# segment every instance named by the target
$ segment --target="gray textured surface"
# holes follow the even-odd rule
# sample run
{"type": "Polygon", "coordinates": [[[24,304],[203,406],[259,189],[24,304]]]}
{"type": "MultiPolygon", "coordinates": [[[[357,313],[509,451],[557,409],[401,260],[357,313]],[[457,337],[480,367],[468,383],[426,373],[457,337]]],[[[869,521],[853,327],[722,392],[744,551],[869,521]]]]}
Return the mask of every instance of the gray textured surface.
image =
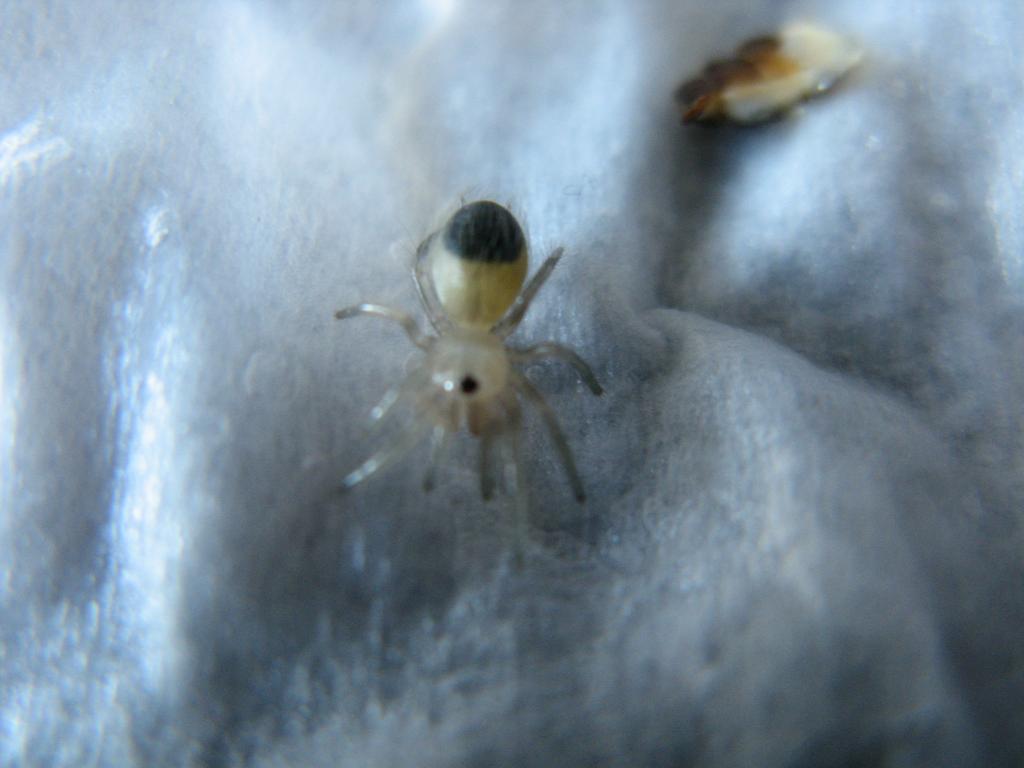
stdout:
{"type": "Polygon", "coordinates": [[[537,2],[43,3],[0,3],[0,766],[318,765],[989,766],[1024,761],[1024,581],[1022,399],[1024,392],[1024,67],[1018,54],[1024,18],[1019,2],[537,2]],[[368,450],[359,421],[410,351],[398,332],[368,320],[333,324],[332,309],[362,298],[415,307],[406,261],[436,212],[463,194],[509,201],[521,215],[538,255],[561,243],[568,253],[519,335],[571,342],[592,362],[609,392],[598,401],[556,366],[531,372],[561,414],[591,495],[585,509],[574,505],[538,424],[528,426],[533,532],[525,569],[511,568],[507,508],[480,503],[465,444],[430,497],[418,491],[423,454],[339,500],[331,488],[368,450]],[[864,41],[868,62],[843,89],[787,120],[755,130],[683,130],[669,100],[674,85],[711,56],[799,14],[815,17],[864,41]]]}

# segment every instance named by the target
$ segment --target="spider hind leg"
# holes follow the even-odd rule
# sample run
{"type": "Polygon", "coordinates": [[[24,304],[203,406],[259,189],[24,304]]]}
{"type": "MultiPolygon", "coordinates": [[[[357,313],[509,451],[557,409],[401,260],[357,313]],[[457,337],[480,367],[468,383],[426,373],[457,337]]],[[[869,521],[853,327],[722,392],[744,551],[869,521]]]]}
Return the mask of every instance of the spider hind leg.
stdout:
{"type": "Polygon", "coordinates": [[[543,420],[558,453],[575,497],[579,503],[583,503],[586,497],[583,485],[577,469],[570,446],[558,422],[553,410],[533,384],[522,374],[515,372],[512,380],[515,387],[523,396],[537,408],[543,420]]]}
{"type": "Polygon", "coordinates": [[[486,501],[490,501],[494,497],[495,485],[495,481],[492,464],[492,457],[494,442],[494,437],[489,434],[483,434],[480,438],[479,467],[481,497],[486,501]]]}
{"type": "Polygon", "coordinates": [[[431,447],[427,470],[423,478],[422,485],[424,492],[430,492],[435,489],[438,469],[447,453],[450,443],[451,432],[442,425],[434,425],[431,434],[431,447]]]}
{"type": "Polygon", "coordinates": [[[517,567],[522,567],[528,535],[528,494],[524,474],[524,462],[519,431],[517,427],[502,435],[501,443],[503,458],[503,480],[512,497],[513,508],[514,544],[514,560],[517,567]]]}

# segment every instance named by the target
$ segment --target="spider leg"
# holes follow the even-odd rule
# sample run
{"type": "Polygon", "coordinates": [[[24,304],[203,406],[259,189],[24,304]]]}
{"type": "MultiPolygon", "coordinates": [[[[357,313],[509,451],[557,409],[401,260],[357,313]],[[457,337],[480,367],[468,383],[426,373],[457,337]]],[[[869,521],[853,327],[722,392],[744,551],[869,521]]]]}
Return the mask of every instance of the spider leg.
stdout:
{"type": "Polygon", "coordinates": [[[414,259],[413,276],[419,298],[426,314],[435,331],[442,332],[449,324],[436,291],[431,274],[428,269],[427,256],[431,242],[436,235],[431,235],[419,245],[414,259]]]}
{"type": "Polygon", "coordinates": [[[423,480],[423,491],[428,492],[433,490],[436,484],[437,470],[449,447],[451,433],[443,426],[435,425],[431,434],[431,447],[428,468],[423,480]]]}
{"type": "Polygon", "coordinates": [[[555,358],[572,366],[577,372],[582,380],[586,384],[593,394],[599,396],[603,394],[603,389],[588,364],[578,355],[570,349],[562,345],[552,342],[545,342],[520,350],[510,350],[510,356],[514,362],[526,363],[549,358],[555,358]]]}
{"type": "Polygon", "coordinates": [[[491,331],[503,339],[511,334],[522,320],[532,301],[557,264],[563,253],[563,249],[559,247],[550,255],[527,283],[506,314],[492,327],[491,331]]]}
{"type": "Polygon", "coordinates": [[[362,303],[335,311],[334,317],[339,320],[364,315],[380,317],[391,320],[401,326],[411,341],[421,349],[428,349],[431,338],[423,334],[418,325],[412,317],[406,313],[389,307],[370,303],[362,303]]]}
{"type": "Polygon", "coordinates": [[[514,555],[516,565],[521,567],[527,538],[528,514],[528,498],[523,469],[523,460],[518,425],[503,436],[504,470],[505,483],[513,492],[514,514],[514,555]]]}
{"type": "Polygon", "coordinates": [[[427,423],[420,421],[412,424],[396,436],[392,441],[370,457],[343,479],[341,485],[341,490],[348,490],[380,470],[388,466],[408,453],[424,436],[430,427],[427,423]]]}
{"type": "Polygon", "coordinates": [[[480,478],[480,490],[482,498],[487,501],[491,500],[494,494],[495,482],[491,465],[494,440],[493,434],[485,433],[480,436],[479,470],[480,478]]]}
{"type": "Polygon", "coordinates": [[[426,378],[421,368],[412,372],[400,383],[388,389],[379,402],[371,409],[368,419],[370,431],[374,432],[378,430],[394,407],[399,401],[413,393],[423,386],[426,378]]]}
{"type": "Polygon", "coordinates": [[[371,409],[368,420],[372,427],[377,427],[388,414],[399,399],[403,389],[404,382],[402,384],[389,388],[380,401],[371,409]]]}
{"type": "Polygon", "coordinates": [[[585,494],[582,482],[578,473],[570,447],[552,409],[540,393],[526,377],[517,372],[513,372],[513,383],[517,390],[525,396],[539,411],[559,455],[576,499],[580,503],[585,502],[585,494]]]}

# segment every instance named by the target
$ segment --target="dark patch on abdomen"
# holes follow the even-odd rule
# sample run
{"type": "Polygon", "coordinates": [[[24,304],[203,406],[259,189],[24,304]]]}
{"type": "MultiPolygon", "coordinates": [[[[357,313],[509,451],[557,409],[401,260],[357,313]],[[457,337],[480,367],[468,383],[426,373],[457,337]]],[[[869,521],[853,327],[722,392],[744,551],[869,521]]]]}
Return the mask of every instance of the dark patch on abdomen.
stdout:
{"type": "Polygon", "coordinates": [[[444,241],[446,248],[459,257],[467,260],[500,263],[515,262],[524,248],[525,238],[521,228],[515,218],[507,209],[491,201],[478,201],[462,207],[450,218],[444,229],[444,241]]]}

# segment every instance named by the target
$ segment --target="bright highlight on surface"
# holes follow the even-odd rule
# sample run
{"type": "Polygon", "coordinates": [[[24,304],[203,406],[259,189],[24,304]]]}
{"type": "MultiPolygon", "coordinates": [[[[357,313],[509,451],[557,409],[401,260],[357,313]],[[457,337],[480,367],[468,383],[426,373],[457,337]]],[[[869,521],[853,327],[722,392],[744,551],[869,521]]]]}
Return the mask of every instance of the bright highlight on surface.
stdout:
{"type": "Polygon", "coordinates": [[[17,183],[24,174],[31,175],[44,172],[57,163],[67,158],[71,153],[71,146],[62,137],[53,137],[47,138],[43,135],[41,118],[36,117],[0,137],[0,188],[10,183],[17,183]]]}

